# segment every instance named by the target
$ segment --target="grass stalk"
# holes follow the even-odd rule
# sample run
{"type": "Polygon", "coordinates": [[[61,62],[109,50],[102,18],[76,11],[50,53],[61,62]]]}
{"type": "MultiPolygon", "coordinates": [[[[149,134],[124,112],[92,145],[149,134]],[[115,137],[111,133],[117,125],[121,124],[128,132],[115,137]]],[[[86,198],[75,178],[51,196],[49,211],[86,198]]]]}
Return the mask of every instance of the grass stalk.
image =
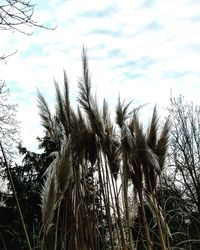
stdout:
{"type": "Polygon", "coordinates": [[[144,202],[142,194],[142,191],[139,191],[138,193],[141,206],[142,210],[142,217],[144,225],[146,238],[147,242],[147,249],[149,250],[153,250],[153,245],[150,235],[149,231],[149,227],[147,221],[145,209],[144,202]]]}
{"type": "Polygon", "coordinates": [[[16,203],[19,213],[23,228],[26,239],[28,246],[29,250],[33,250],[32,249],[29,238],[26,227],[23,216],[20,205],[17,194],[15,188],[15,187],[12,176],[9,165],[7,161],[7,158],[4,151],[1,141],[0,142],[0,147],[2,152],[6,167],[10,182],[13,192],[15,197],[16,203]]]}

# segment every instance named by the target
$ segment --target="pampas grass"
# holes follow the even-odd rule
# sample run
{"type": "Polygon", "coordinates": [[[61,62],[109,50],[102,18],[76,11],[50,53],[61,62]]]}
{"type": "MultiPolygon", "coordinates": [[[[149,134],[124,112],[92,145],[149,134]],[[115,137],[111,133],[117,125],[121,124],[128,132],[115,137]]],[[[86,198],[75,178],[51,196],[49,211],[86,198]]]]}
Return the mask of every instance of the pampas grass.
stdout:
{"type": "Polygon", "coordinates": [[[139,109],[131,109],[131,102],[126,104],[118,99],[116,110],[116,125],[111,121],[108,105],[105,99],[101,109],[91,91],[91,80],[88,65],[88,61],[85,48],[82,53],[83,74],[79,81],[78,107],[76,111],[70,106],[68,80],[64,71],[64,93],[60,91],[59,85],[55,82],[56,96],[56,108],[53,116],[50,111],[47,103],[43,96],[38,92],[39,107],[42,124],[53,141],[57,143],[57,155],[46,173],[46,180],[41,193],[42,201],[42,218],[43,222],[42,233],[42,249],[73,249],[77,250],[120,249],[136,249],[137,245],[133,238],[134,216],[138,212],[132,212],[131,205],[135,201],[142,208],[142,223],[143,244],[149,250],[154,249],[145,208],[146,204],[151,207],[160,228],[161,249],[167,250],[167,241],[162,232],[163,228],[163,219],[162,212],[158,205],[156,196],[157,180],[163,170],[167,149],[169,124],[168,120],[159,133],[159,123],[156,108],[154,110],[149,128],[145,132],[138,116],[139,109]],[[116,132],[115,126],[119,125],[120,132],[116,132]]]}

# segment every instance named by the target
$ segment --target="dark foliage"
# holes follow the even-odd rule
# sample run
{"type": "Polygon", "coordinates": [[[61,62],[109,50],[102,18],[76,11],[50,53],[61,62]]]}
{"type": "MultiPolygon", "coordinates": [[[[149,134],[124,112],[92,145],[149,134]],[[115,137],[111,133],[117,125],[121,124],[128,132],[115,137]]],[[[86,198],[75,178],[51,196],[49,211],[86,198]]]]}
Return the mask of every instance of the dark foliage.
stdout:
{"type": "MultiPolygon", "coordinates": [[[[46,169],[52,161],[53,157],[48,155],[56,149],[54,145],[47,136],[42,139],[38,138],[39,143],[39,147],[45,152],[41,153],[35,153],[27,150],[26,148],[19,145],[19,152],[23,159],[21,164],[15,164],[11,169],[12,176],[15,187],[24,218],[27,229],[33,245],[37,245],[38,241],[38,237],[40,233],[41,221],[41,213],[40,209],[41,201],[40,197],[41,187],[43,183],[44,179],[44,173],[46,169]]],[[[27,249],[26,240],[23,232],[21,223],[19,215],[16,207],[16,203],[15,198],[10,189],[10,185],[8,183],[8,192],[2,193],[0,198],[3,204],[0,207],[0,218],[1,236],[4,240],[6,244],[7,249],[21,249],[27,249]]],[[[3,176],[6,178],[6,175],[3,176]]]]}

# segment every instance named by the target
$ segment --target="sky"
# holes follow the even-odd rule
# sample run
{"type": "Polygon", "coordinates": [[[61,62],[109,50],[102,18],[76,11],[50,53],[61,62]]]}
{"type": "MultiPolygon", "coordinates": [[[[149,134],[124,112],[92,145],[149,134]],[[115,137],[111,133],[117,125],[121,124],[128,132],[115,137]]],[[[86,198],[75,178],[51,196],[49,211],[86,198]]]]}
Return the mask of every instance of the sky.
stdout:
{"type": "Polygon", "coordinates": [[[24,145],[29,149],[34,151],[37,147],[36,137],[42,135],[43,130],[40,124],[40,119],[38,112],[36,96],[37,88],[41,91],[49,102],[53,110],[55,102],[54,80],[56,79],[62,88],[63,81],[63,69],[65,69],[69,79],[70,87],[70,98],[74,104],[78,95],[77,81],[81,74],[81,52],[83,45],[87,47],[93,92],[97,94],[100,104],[104,97],[108,102],[113,113],[119,96],[127,101],[133,100],[133,106],[147,104],[142,111],[145,117],[151,113],[153,105],[157,104],[161,116],[165,115],[170,96],[178,96],[182,94],[188,100],[199,105],[200,87],[200,0],[103,0],[99,1],[87,0],[51,0],[47,1],[33,0],[36,5],[33,19],[49,27],[57,27],[53,30],[35,28],[30,31],[34,32],[29,36],[17,32],[1,31],[0,36],[0,54],[17,52],[4,63],[0,63],[0,79],[5,80],[11,92],[12,102],[19,104],[17,117],[21,122],[21,135],[24,145]]]}

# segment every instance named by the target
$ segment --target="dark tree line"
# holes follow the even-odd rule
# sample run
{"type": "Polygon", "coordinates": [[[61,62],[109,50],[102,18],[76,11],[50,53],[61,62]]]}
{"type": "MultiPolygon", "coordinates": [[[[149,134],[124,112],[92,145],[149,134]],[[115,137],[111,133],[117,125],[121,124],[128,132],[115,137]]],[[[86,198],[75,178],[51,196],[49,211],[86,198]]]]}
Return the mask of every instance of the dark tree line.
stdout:
{"type": "MultiPolygon", "coordinates": [[[[38,138],[39,144],[39,148],[43,149],[44,152],[40,154],[29,151],[25,148],[20,145],[18,147],[19,153],[22,158],[21,164],[17,164],[13,163],[11,168],[11,172],[18,198],[22,211],[27,230],[30,236],[31,242],[33,245],[37,245],[39,241],[39,233],[41,225],[41,199],[40,197],[41,189],[44,179],[44,174],[47,168],[50,164],[54,158],[49,154],[54,151],[54,147],[53,143],[49,142],[48,138],[44,137],[43,139],[38,138]]],[[[20,217],[16,205],[16,201],[12,191],[12,188],[8,182],[8,188],[6,192],[0,194],[1,205],[0,208],[0,225],[1,231],[0,249],[4,248],[3,247],[3,241],[5,241],[7,249],[27,249],[27,244],[26,240],[21,223],[20,217]]],[[[4,167],[0,169],[3,169],[1,177],[4,179],[7,179],[7,173],[4,167]]]]}

